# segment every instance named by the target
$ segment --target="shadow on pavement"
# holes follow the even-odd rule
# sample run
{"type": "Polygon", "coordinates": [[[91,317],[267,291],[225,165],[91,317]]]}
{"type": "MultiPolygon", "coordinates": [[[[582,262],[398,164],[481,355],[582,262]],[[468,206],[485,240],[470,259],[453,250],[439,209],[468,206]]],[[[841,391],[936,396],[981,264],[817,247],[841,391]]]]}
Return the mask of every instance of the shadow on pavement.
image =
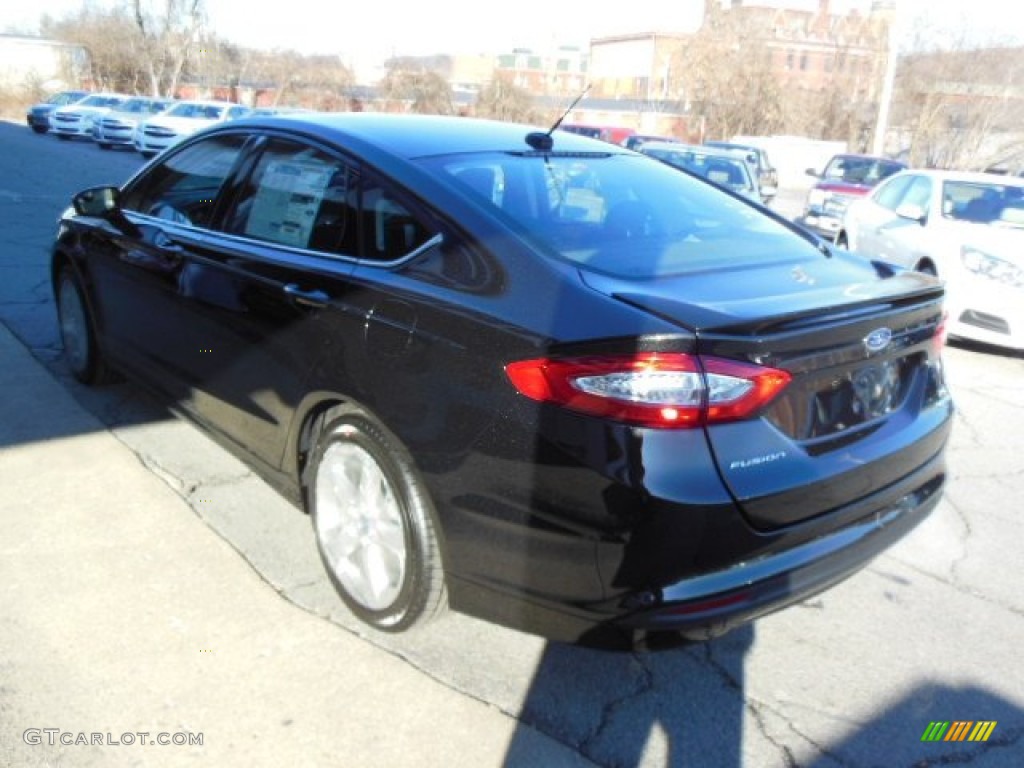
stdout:
{"type": "Polygon", "coordinates": [[[509,747],[504,765],[511,768],[529,765],[525,727],[536,729],[577,749],[585,757],[600,766],[682,766],[705,765],[720,768],[738,768],[742,763],[744,696],[743,674],[744,658],[754,639],[753,625],[747,625],[713,641],[661,651],[624,653],[608,652],[552,643],[547,645],[518,716],[523,723],[509,747]]]}
{"type": "Polygon", "coordinates": [[[917,768],[976,763],[987,766],[1019,766],[1024,764],[1018,747],[1024,734],[1024,710],[989,691],[975,687],[955,687],[937,684],[917,687],[883,710],[872,720],[862,724],[846,739],[825,749],[825,754],[807,764],[808,768],[833,768],[837,764],[844,766],[905,766],[917,768]],[[951,723],[944,732],[951,740],[922,741],[931,723],[951,723]],[[969,737],[978,723],[985,721],[997,723],[986,741],[970,741],[969,737]],[[957,732],[952,725],[956,722],[973,724],[957,732]],[[963,740],[954,740],[958,734],[963,740]]]}

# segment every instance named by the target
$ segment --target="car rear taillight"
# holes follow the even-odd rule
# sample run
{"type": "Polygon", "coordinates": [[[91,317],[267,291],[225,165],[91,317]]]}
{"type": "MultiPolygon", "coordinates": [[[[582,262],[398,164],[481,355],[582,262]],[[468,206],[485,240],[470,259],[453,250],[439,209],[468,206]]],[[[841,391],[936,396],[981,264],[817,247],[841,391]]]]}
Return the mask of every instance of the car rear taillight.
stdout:
{"type": "Polygon", "coordinates": [[[790,375],[784,371],[726,359],[694,356],[680,353],[640,353],[633,355],[566,358],[540,358],[510,363],[504,369],[518,392],[534,400],[556,404],[572,410],[639,426],[669,428],[697,427],[707,423],[739,420],[747,417],[771,401],[790,381],[790,375]]]}
{"type": "Polygon", "coordinates": [[[934,352],[936,356],[940,355],[946,345],[948,338],[948,313],[944,312],[942,317],[936,328],[935,333],[933,338],[934,342],[934,352]]]}

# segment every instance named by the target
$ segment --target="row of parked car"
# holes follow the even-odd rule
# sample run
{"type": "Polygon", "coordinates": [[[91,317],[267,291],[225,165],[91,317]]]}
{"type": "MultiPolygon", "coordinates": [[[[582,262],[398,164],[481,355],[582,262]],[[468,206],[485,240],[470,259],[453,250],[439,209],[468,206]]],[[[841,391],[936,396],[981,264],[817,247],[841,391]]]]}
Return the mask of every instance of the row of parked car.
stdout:
{"type": "Polygon", "coordinates": [[[30,107],[26,115],[28,126],[37,133],[51,133],[64,141],[79,138],[91,139],[102,149],[122,147],[136,150],[146,157],[150,157],[204,127],[259,112],[275,111],[267,109],[254,110],[231,102],[212,100],[183,100],[154,98],[121,94],[73,90],[58,93],[46,101],[30,107]]]}

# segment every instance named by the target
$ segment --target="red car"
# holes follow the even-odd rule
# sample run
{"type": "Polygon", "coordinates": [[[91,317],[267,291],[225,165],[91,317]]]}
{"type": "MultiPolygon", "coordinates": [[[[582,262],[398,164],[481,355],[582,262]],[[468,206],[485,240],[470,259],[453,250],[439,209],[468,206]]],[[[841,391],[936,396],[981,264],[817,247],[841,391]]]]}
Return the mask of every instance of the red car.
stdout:
{"type": "Polygon", "coordinates": [[[558,129],[588,137],[602,140],[611,143],[621,145],[629,137],[637,133],[634,129],[620,126],[571,124],[564,124],[558,129]]]}
{"type": "Polygon", "coordinates": [[[904,163],[877,156],[854,154],[838,154],[832,157],[822,172],[808,168],[806,173],[819,179],[808,195],[804,212],[797,222],[825,239],[834,240],[839,229],[846,209],[853,200],[863,197],[882,180],[907,167],[904,163]]]}

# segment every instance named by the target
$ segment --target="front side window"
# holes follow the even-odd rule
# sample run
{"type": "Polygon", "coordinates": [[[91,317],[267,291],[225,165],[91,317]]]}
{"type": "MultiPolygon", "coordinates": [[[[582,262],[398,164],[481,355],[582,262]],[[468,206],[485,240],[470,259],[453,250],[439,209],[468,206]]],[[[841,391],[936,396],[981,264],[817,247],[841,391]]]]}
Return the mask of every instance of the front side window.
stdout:
{"type": "Polygon", "coordinates": [[[122,206],[128,210],[197,227],[205,227],[209,225],[216,201],[222,186],[235,164],[244,142],[244,136],[233,134],[210,137],[182,149],[156,165],[126,189],[122,197],[122,206]]]}
{"type": "Polygon", "coordinates": [[[903,197],[901,204],[915,205],[927,212],[931,195],[932,185],[931,181],[927,178],[923,176],[918,176],[914,178],[903,197]]]}
{"type": "Polygon", "coordinates": [[[702,269],[765,263],[817,251],[814,245],[756,208],[670,166],[641,155],[609,153],[522,153],[485,153],[427,158],[421,161],[433,171],[450,176],[453,185],[477,203],[485,199],[492,213],[547,253],[597,271],[637,279],[694,272],[702,269]]]}
{"type": "Polygon", "coordinates": [[[903,197],[904,192],[912,181],[914,177],[909,175],[902,175],[894,178],[885,182],[877,188],[873,196],[876,203],[882,207],[886,208],[893,211],[898,207],[903,197]]]}

